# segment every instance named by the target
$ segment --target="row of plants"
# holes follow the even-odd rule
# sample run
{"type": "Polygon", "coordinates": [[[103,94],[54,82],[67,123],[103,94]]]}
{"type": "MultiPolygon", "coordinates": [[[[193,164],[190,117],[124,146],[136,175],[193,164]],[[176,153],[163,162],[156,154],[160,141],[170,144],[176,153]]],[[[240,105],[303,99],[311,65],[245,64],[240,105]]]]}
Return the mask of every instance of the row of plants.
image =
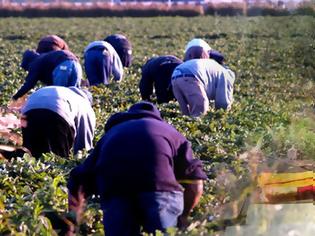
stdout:
{"type": "MultiPolygon", "coordinates": [[[[23,50],[36,47],[39,38],[46,34],[57,34],[66,40],[71,50],[82,60],[84,47],[91,41],[103,38],[111,33],[124,33],[132,42],[134,59],[131,67],[125,71],[125,79],[120,83],[90,88],[95,102],[93,106],[97,119],[97,125],[94,142],[98,141],[103,133],[105,123],[111,114],[125,110],[140,99],[138,85],[141,75],[141,67],[148,58],[157,55],[172,54],[182,58],[185,44],[194,37],[204,38],[215,49],[220,51],[225,55],[227,64],[236,74],[234,97],[235,101],[230,111],[211,109],[208,114],[198,119],[182,116],[176,101],[158,106],[164,119],[173,125],[189,139],[192,144],[195,156],[203,161],[205,170],[209,178],[205,183],[204,192],[200,205],[195,209],[190,219],[192,223],[186,231],[171,230],[171,235],[211,235],[211,231],[223,229],[218,220],[221,216],[219,210],[221,206],[241,196],[242,189],[248,187],[254,174],[251,167],[256,156],[263,156],[269,160],[284,160],[294,149],[295,157],[301,159],[313,159],[315,134],[314,127],[314,56],[315,20],[311,16],[265,17],[214,17],[209,16],[192,18],[180,17],[132,18],[43,18],[35,19],[15,18],[1,19],[0,24],[0,101],[2,107],[6,107],[11,97],[23,82],[26,73],[19,67],[23,50]]],[[[48,153],[38,160],[27,155],[10,160],[0,160],[0,235],[53,235],[64,232],[64,228],[72,226],[71,216],[67,212],[67,194],[66,183],[71,169],[85,159],[87,153],[83,153],[78,156],[71,156],[67,160],[48,153]]],[[[103,231],[98,201],[96,197],[89,201],[82,225],[78,226],[78,235],[102,235],[103,231]]],[[[16,144],[11,140],[0,139],[0,144],[16,144]]],[[[12,129],[13,133],[19,135],[20,129],[12,129]]]]}
{"type": "Polygon", "coordinates": [[[46,5],[38,3],[34,5],[4,5],[0,6],[0,17],[110,17],[144,17],[167,16],[184,16],[189,17],[205,15],[234,16],[238,16],[242,15],[249,16],[269,16],[306,15],[314,15],[314,6],[310,5],[302,5],[293,10],[280,7],[276,7],[271,5],[255,5],[247,7],[243,4],[239,4],[235,3],[231,4],[208,4],[204,5],[192,4],[177,4],[176,2],[170,5],[166,3],[145,5],[140,3],[134,4],[114,5],[107,3],[99,3],[91,5],[75,5],[70,3],[66,3],[46,5]]]}

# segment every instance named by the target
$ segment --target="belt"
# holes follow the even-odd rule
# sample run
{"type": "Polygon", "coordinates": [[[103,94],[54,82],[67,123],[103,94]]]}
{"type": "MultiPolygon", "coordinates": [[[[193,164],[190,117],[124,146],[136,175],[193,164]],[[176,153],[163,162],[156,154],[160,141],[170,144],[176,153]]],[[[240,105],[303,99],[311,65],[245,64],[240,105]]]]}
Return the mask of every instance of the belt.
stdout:
{"type": "Polygon", "coordinates": [[[182,74],[172,77],[172,80],[177,80],[175,79],[186,77],[190,77],[194,78],[196,77],[192,74],[182,74]]]}

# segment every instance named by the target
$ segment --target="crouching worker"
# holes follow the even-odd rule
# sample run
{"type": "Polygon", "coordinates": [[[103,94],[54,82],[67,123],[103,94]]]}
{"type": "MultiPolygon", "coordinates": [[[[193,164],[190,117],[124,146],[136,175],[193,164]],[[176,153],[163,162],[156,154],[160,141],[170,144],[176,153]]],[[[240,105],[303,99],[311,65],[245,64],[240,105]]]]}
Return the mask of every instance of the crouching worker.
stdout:
{"type": "Polygon", "coordinates": [[[164,56],[150,58],[142,68],[142,76],[139,85],[139,87],[142,99],[145,100],[150,101],[153,93],[153,87],[155,92],[158,103],[167,103],[174,98],[171,85],[171,77],[173,72],[176,67],[182,63],[182,61],[176,57],[171,55],[164,56]]]}
{"type": "Polygon", "coordinates": [[[74,86],[80,87],[82,76],[82,69],[77,57],[69,51],[63,50],[58,50],[40,54],[32,50],[26,50],[23,55],[21,66],[25,71],[28,71],[28,74],[23,85],[13,97],[14,101],[26,94],[30,89],[34,88],[37,82],[40,81],[47,85],[54,85],[63,86],[67,87],[74,86]]]}
{"type": "Polygon", "coordinates": [[[88,80],[90,85],[96,85],[103,84],[108,85],[110,81],[112,75],[115,81],[121,81],[123,77],[123,67],[130,67],[132,60],[132,47],[130,43],[126,37],[122,35],[118,34],[114,34],[107,37],[102,41],[96,41],[92,42],[85,48],[84,53],[84,65],[88,80]]]}
{"type": "Polygon", "coordinates": [[[197,117],[207,113],[209,109],[209,102],[210,100],[214,101],[216,109],[230,109],[233,102],[233,88],[235,77],[235,73],[223,64],[224,59],[223,55],[216,51],[212,51],[209,45],[201,39],[195,39],[187,43],[184,63],[176,67],[172,75],[172,87],[174,95],[180,106],[182,113],[193,117],[197,117]],[[212,55],[212,59],[208,57],[212,55]]]}
{"type": "Polygon", "coordinates": [[[71,148],[75,154],[82,149],[88,150],[92,148],[92,141],[94,136],[95,122],[95,114],[91,106],[92,96],[88,91],[82,90],[76,87],[49,86],[40,89],[33,93],[28,99],[25,105],[22,109],[23,118],[22,119],[22,126],[23,146],[27,148],[32,154],[36,158],[40,157],[42,153],[52,152],[60,156],[65,157],[69,156],[71,148]]]}
{"type": "Polygon", "coordinates": [[[69,208],[80,213],[78,205],[82,205],[82,196],[87,197],[93,194],[99,194],[104,217],[103,222],[106,235],[139,235],[141,230],[152,234],[157,230],[165,231],[169,227],[183,226],[187,225],[187,218],[192,210],[198,203],[203,191],[203,180],[207,178],[203,171],[200,160],[194,159],[190,144],[185,137],[172,126],[166,123],[161,117],[159,112],[155,106],[147,101],[133,104],[128,111],[117,113],[111,116],[105,126],[105,134],[100,140],[91,154],[83,163],[71,171],[68,184],[69,194],[69,208]]]}

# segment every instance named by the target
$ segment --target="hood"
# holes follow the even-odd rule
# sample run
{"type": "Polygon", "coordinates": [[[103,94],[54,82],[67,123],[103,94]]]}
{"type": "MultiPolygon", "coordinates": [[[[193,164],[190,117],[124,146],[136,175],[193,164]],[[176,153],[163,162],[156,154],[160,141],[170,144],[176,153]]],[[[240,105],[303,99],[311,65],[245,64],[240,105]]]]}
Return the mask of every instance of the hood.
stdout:
{"type": "Polygon", "coordinates": [[[80,88],[73,86],[69,87],[67,87],[71,90],[82,97],[88,100],[92,106],[93,100],[92,94],[88,91],[88,90],[80,88]]]}
{"type": "Polygon", "coordinates": [[[140,102],[133,105],[125,112],[120,112],[115,114],[110,117],[105,126],[105,132],[106,132],[114,126],[130,120],[146,118],[150,118],[155,119],[162,121],[164,120],[162,119],[159,111],[155,105],[149,102],[140,102]]]}
{"type": "Polygon", "coordinates": [[[114,34],[106,37],[104,40],[105,41],[111,44],[119,56],[124,67],[130,67],[132,63],[132,46],[130,42],[126,37],[126,36],[119,34],[114,34]]]}
{"type": "Polygon", "coordinates": [[[30,65],[34,60],[40,56],[41,55],[33,50],[27,50],[23,53],[22,62],[20,66],[26,71],[29,71],[30,65]]]}

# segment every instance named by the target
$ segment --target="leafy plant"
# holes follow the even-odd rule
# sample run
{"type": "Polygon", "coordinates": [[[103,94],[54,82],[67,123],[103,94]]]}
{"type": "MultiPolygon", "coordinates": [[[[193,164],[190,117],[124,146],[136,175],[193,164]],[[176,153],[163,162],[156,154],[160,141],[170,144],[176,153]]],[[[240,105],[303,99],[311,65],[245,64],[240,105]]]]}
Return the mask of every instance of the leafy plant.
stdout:
{"type": "MultiPolygon", "coordinates": [[[[310,112],[302,116],[297,114],[314,108],[314,61],[312,57],[315,18],[306,16],[270,17],[214,17],[208,16],[191,18],[177,17],[134,18],[40,18],[36,19],[14,18],[0,19],[0,76],[1,106],[6,107],[14,93],[24,81],[25,73],[19,66],[24,49],[35,48],[39,38],[46,34],[56,34],[65,39],[69,45],[70,49],[82,59],[84,47],[91,41],[103,39],[107,35],[114,33],[123,33],[132,41],[134,56],[133,65],[125,71],[125,77],[121,83],[89,88],[93,95],[97,124],[94,142],[102,136],[105,123],[111,114],[128,109],[132,104],[140,100],[138,85],[141,74],[141,67],[147,59],[155,55],[172,54],[182,58],[185,44],[194,37],[204,38],[211,47],[224,53],[227,65],[237,73],[234,88],[234,102],[230,111],[216,110],[212,109],[203,117],[195,119],[181,115],[177,102],[157,105],[164,119],[175,127],[191,141],[195,156],[203,161],[205,170],[209,178],[205,183],[204,192],[201,202],[191,216],[192,225],[185,231],[171,231],[177,235],[207,235],[214,229],[212,220],[217,207],[230,201],[238,196],[231,184],[236,186],[247,185],[246,179],[250,174],[250,167],[237,157],[257,144],[267,157],[280,158],[286,157],[289,149],[293,146],[297,149],[303,158],[310,158],[314,152],[314,119],[310,112]]],[[[67,160],[48,154],[37,160],[27,155],[9,161],[0,159],[0,235],[54,235],[59,230],[54,230],[48,213],[54,213],[62,218],[67,216],[67,194],[66,183],[70,170],[86,157],[86,152],[79,157],[71,157],[67,160]]],[[[97,198],[93,198],[89,203],[85,216],[85,223],[77,229],[79,235],[96,235],[103,234],[101,219],[97,198]]],[[[7,144],[7,140],[0,138],[0,144],[7,144]]],[[[19,129],[13,129],[12,132],[19,135],[19,129]]]]}

